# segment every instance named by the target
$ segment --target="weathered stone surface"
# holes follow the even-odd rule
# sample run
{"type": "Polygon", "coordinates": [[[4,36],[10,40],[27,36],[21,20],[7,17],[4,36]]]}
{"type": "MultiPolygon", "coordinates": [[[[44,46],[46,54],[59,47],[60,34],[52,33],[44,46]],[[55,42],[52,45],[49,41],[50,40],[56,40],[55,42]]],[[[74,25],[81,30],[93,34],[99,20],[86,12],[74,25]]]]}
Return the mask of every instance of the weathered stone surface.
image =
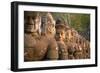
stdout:
{"type": "Polygon", "coordinates": [[[68,59],[68,49],[64,42],[57,41],[58,46],[59,50],[59,58],[60,60],[64,60],[68,59]]]}
{"type": "Polygon", "coordinates": [[[57,32],[61,32],[57,30],[56,31],[55,25],[56,25],[52,15],[51,13],[46,13],[44,17],[46,18],[42,18],[43,16],[41,16],[38,14],[35,15],[32,11],[31,13],[26,11],[27,15],[25,15],[25,25],[24,42],[24,61],[34,61],[51,60],[60,60],[77,59],[86,59],[90,58],[90,42],[80,35],[75,29],[68,26],[69,25],[65,26],[68,28],[62,33],[65,33],[64,37],[58,41],[57,39],[61,38],[60,37],[60,35],[56,40],[55,33],[57,32]],[[29,18],[28,15],[28,14],[31,16],[29,18]],[[42,24],[42,19],[43,19],[43,23],[42,24]],[[28,18],[27,20],[27,16],[28,18]]]}

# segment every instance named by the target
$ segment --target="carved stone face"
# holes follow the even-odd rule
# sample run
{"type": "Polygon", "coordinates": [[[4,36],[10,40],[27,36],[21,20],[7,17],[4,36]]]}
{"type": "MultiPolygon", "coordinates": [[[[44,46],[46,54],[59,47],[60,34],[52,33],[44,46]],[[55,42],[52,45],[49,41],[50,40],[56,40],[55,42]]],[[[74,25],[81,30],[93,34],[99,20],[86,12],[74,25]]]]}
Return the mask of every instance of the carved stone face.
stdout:
{"type": "Polygon", "coordinates": [[[46,30],[46,33],[48,33],[52,35],[56,34],[55,33],[55,28],[54,24],[50,23],[52,24],[49,24],[45,26],[46,30]]]}
{"type": "Polygon", "coordinates": [[[33,32],[37,32],[38,31],[40,27],[41,21],[39,14],[36,12],[24,12],[24,23],[25,27],[24,25],[25,32],[31,32],[29,33],[33,32]]]}
{"type": "Polygon", "coordinates": [[[54,21],[53,17],[51,13],[46,13],[43,18],[44,24],[43,25],[43,29],[42,27],[43,31],[44,32],[47,34],[49,34],[53,36],[55,35],[55,19],[54,21]]]}
{"type": "Polygon", "coordinates": [[[65,30],[61,29],[57,29],[56,32],[56,36],[55,37],[57,41],[64,41],[65,37],[65,30]]]}

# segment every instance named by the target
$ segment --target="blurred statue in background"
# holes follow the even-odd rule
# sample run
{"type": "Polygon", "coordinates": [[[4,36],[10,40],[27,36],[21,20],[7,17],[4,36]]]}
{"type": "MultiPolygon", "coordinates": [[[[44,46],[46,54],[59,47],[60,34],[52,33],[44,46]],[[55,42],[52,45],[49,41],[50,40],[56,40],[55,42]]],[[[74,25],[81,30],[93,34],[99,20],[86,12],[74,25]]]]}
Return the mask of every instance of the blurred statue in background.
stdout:
{"type": "Polygon", "coordinates": [[[69,59],[86,59],[90,57],[90,44],[89,44],[89,41],[85,39],[84,37],[81,36],[74,28],[69,28],[68,30],[66,30],[66,39],[65,39],[65,42],[68,47],[68,54],[70,54],[68,55],[69,57],[68,57],[69,59]],[[89,45],[87,46],[87,45],[89,45]],[[88,43],[87,42],[88,42],[88,43]],[[87,44],[86,43],[87,43],[87,44]]]}

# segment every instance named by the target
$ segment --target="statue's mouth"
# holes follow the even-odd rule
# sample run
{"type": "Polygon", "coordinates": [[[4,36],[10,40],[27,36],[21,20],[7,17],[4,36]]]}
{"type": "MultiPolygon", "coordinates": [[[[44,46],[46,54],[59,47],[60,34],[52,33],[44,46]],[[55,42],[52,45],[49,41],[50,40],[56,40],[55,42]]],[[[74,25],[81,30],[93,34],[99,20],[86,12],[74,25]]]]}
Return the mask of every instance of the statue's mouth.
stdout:
{"type": "Polygon", "coordinates": [[[26,24],[24,27],[26,28],[24,29],[32,29],[33,27],[33,25],[26,24]]]}

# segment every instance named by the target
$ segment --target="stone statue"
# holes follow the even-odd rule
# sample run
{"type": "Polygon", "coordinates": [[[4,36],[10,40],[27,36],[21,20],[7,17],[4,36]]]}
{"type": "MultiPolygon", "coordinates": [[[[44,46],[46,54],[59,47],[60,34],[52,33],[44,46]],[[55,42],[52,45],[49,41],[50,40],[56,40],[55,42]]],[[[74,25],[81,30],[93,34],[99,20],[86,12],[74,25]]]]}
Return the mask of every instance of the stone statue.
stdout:
{"type": "Polygon", "coordinates": [[[68,59],[68,51],[67,46],[66,46],[64,41],[65,39],[66,30],[67,28],[65,24],[64,26],[64,23],[59,20],[57,20],[56,25],[56,33],[55,37],[58,45],[59,53],[59,60],[64,60],[68,59]],[[58,21],[59,21],[59,22],[58,23],[58,21]]]}
{"type": "MultiPolygon", "coordinates": [[[[41,29],[41,17],[38,12],[25,12],[25,18],[24,16],[25,22],[24,26],[25,24],[24,42],[24,61],[38,61],[50,59],[48,60],[54,60],[58,59],[58,53],[57,44],[55,40],[52,35],[52,33],[50,34],[48,34],[47,30],[45,34],[45,35],[40,34],[43,32],[43,33],[45,32],[41,31],[42,27],[41,29]]],[[[49,15],[46,19],[48,18],[48,22],[49,21],[51,21],[50,16],[49,15]]],[[[51,25],[53,23],[51,22],[51,24],[50,24],[47,22],[46,26],[47,25],[51,25]]],[[[47,26],[46,27],[47,29],[47,26]]]]}
{"type": "Polygon", "coordinates": [[[48,60],[57,60],[58,58],[58,48],[57,43],[54,37],[55,35],[55,20],[53,18],[52,14],[48,12],[49,13],[44,14],[43,17],[43,21],[42,19],[43,23],[42,26],[43,24],[42,33],[46,34],[45,35],[45,36],[48,40],[48,46],[47,49],[48,47],[46,57],[48,60]]]}
{"type": "Polygon", "coordinates": [[[46,44],[47,40],[45,38],[41,37],[40,36],[40,31],[39,33],[41,22],[41,18],[38,12],[27,12],[27,10],[24,14],[24,22],[25,20],[24,25],[24,61],[29,61],[42,60],[44,57],[47,50],[47,45],[49,44],[46,44]]]}

